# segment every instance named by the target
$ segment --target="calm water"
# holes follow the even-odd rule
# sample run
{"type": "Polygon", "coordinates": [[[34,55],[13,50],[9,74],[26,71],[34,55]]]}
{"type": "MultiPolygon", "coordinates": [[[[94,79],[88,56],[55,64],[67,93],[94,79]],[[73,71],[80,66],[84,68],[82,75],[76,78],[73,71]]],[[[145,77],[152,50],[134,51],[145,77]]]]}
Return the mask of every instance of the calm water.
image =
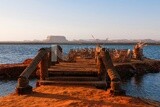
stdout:
{"type": "Polygon", "coordinates": [[[129,80],[123,83],[123,84],[122,88],[126,90],[126,94],[131,96],[144,98],[149,99],[155,100],[160,102],[160,73],[150,73],[139,77],[132,77],[131,80],[129,80]]]}
{"type": "MultiPolygon", "coordinates": [[[[156,73],[154,74],[147,74],[143,76],[139,77],[134,77],[130,80],[127,81],[123,83],[123,87],[126,91],[127,95],[146,98],[151,99],[158,101],[160,101],[160,78],[160,73],[156,73]]],[[[36,55],[38,50],[42,47],[50,47],[50,45],[0,45],[0,64],[11,63],[18,63],[22,62],[27,58],[32,58],[36,55]]],[[[4,96],[14,91],[17,81],[0,81],[0,96],[4,96]]],[[[160,46],[150,45],[144,48],[144,55],[147,57],[154,59],[160,59],[160,46]]],[[[70,50],[69,49],[77,48],[81,49],[82,48],[93,48],[96,46],[92,45],[62,45],[62,46],[64,53],[66,53],[70,50]]],[[[133,49],[133,45],[104,45],[104,47],[110,48],[123,49],[133,49]]],[[[35,86],[35,81],[37,80],[31,80],[30,83],[34,88],[35,86]]]]}

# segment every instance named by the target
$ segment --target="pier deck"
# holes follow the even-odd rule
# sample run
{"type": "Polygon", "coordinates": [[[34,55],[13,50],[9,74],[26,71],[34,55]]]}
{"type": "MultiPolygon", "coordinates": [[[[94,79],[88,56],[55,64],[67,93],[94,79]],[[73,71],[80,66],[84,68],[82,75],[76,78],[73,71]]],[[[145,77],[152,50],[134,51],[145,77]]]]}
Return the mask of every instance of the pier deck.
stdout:
{"type": "Polygon", "coordinates": [[[89,71],[94,72],[98,72],[98,68],[97,67],[94,59],[86,59],[76,58],[76,62],[74,63],[75,62],[71,63],[65,62],[59,62],[61,63],[54,65],[56,66],[52,66],[48,69],[50,72],[61,71],[73,71],[77,72],[75,71],[88,72],[89,71]]]}
{"type": "Polygon", "coordinates": [[[67,62],[59,62],[58,64],[52,65],[48,68],[48,77],[44,80],[40,80],[38,81],[40,85],[51,85],[56,84],[73,85],[83,85],[98,86],[106,86],[106,81],[102,80],[98,77],[98,68],[96,64],[94,59],[76,58],[76,62],[71,63],[67,62]]]}

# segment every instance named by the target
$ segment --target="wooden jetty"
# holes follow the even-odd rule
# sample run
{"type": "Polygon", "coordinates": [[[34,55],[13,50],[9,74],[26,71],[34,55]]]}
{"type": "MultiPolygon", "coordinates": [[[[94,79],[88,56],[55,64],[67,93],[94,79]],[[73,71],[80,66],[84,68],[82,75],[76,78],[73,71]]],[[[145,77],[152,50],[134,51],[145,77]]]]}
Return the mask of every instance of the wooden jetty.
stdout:
{"type": "Polygon", "coordinates": [[[124,94],[125,92],[121,88],[121,78],[132,77],[130,76],[136,75],[134,74],[139,75],[147,73],[148,71],[155,72],[159,72],[160,70],[160,61],[153,60],[149,59],[143,57],[143,50],[142,52],[139,48],[139,54],[137,54],[137,51],[134,53],[136,57],[132,58],[131,51],[125,50],[119,51],[112,51],[112,53],[110,53],[107,49],[99,47],[96,47],[95,49],[91,49],[73,50],[72,48],[68,54],[68,59],[63,59],[62,51],[63,51],[61,47],[56,45],[56,49],[54,46],[54,50],[53,52],[53,48],[44,48],[40,49],[38,53],[27,68],[22,72],[18,79],[18,84],[16,90],[17,94],[26,94],[32,92],[32,88],[29,84],[29,79],[28,79],[36,69],[38,65],[39,69],[39,79],[37,82],[37,86],[46,85],[60,85],[58,84],[65,85],[87,85],[94,86],[98,88],[106,90],[108,87],[112,87],[110,92],[115,95],[124,94]],[[119,62],[114,62],[113,64],[113,61],[117,61],[117,57],[119,62]]]}
{"type": "Polygon", "coordinates": [[[48,77],[44,78],[46,79],[44,81],[43,79],[38,81],[40,85],[53,84],[59,84],[82,85],[95,85],[106,84],[104,80],[103,82],[98,76],[98,69],[94,60],[92,59],[83,59],[77,58],[76,62],[75,63],[61,62],[57,64],[53,65],[51,65],[48,69],[48,77]]]}
{"type": "MultiPolygon", "coordinates": [[[[121,80],[119,75],[116,71],[114,67],[110,56],[108,51],[106,51],[104,47],[101,51],[96,53],[96,61],[93,57],[91,58],[80,58],[76,57],[76,62],[68,62],[60,61],[59,57],[57,55],[57,61],[53,62],[51,59],[52,57],[51,52],[52,52],[51,48],[41,48],[38,53],[31,63],[21,74],[18,80],[18,85],[15,91],[19,94],[26,94],[32,92],[32,88],[33,87],[29,86],[29,82],[28,78],[36,68],[39,64],[40,68],[40,78],[37,82],[37,86],[46,85],[62,84],[65,85],[90,85],[99,88],[107,90],[107,85],[106,78],[110,77],[112,93],[121,93],[122,91],[120,87],[120,82],[121,80]]],[[[62,51],[62,50],[59,45],[58,47],[57,45],[57,49],[60,48],[59,50],[62,51]]]]}

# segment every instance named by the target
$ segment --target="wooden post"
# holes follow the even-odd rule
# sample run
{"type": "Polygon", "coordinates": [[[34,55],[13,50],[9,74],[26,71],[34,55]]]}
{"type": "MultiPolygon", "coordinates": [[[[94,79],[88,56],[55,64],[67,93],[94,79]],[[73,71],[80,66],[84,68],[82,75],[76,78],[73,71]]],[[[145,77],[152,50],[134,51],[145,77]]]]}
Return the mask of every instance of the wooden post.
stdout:
{"type": "Polygon", "coordinates": [[[48,54],[48,67],[52,66],[51,65],[51,51],[49,51],[48,54]]]}
{"type": "Polygon", "coordinates": [[[49,57],[48,59],[48,53],[46,53],[43,57],[40,63],[40,80],[45,80],[46,77],[48,77],[48,61],[49,57]]]}
{"type": "Polygon", "coordinates": [[[57,61],[58,63],[62,61],[62,49],[60,45],[57,45],[57,55],[58,53],[57,57],[57,61]]]}
{"type": "Polygon", "coordinates": [[[105,80],[106,82],[106,71],[101,58],[98,56],[97,59],[98,73],[99,76],[101,80],[105,80]]]}
{"type": "Polygon", "coordinates": [[[32,86],[29,85],[29,80],[25,77],[19,77],[18,80],[18,86],[16,88],[16,93],[20,95],[27,94],[31,93],[32,91],[32,86]]]}
{"type": "MultiPolygon", "coordinates": [[[[29,66],[23,71],[18,79],[18,86],[16,88],[16,93],[19,94],[27,94],[32,92],[32,88],[33,87],[29,86],[29,80],[28,79],[30,75],[31,75],[33,71],[35,71],[36,68],[39,63],[43,58],[44,61],[43,57],[46,58],[44,57],[47,53],[47,52],[45,48],[41,48],[43,49],[40,49],[38,53],[29,66]]],[[[45,68],[43,67],[42,67],[43,69],[45,68]]]]}
{"type": "Polygon", "coordinates": [[[125,91],[121,89],[121,81],[120,83],[121,79],[119,75],[115,69],[109,53],[108,51],[105,51],[105,48],[103,48],[100,53],[101,59],[102,57],[103,64],[111,80],[111,91],[110,89],[111,94],[116,95],[126,94],[125,93],[125,91]]]}
{"type": "Polygon", "coordinates": [[[106,76],[106,71],[103,64],[102,60],[98,54],[96,58],[98,59],[96,61],[98,62],[96,63],[98,67],[98,73],[99,79],[105,83],[106,84],[100,85],[102,86],[97,86],[97,88],[104,89],[106,90],[108,86],[107,87],[106,76]]]}
{"type": "Polygon", "coordinates": [[[51,48],[51,65],[55,65],[57,60],[57,58],[55,57],[57,54],[57,45],[53,45],[51,48]]]}
{"type": "Polygon", "coordinates": [[[100,53],[100,55],[102,59],[104,66],[112,82],[113,81],[120,81],[121,80],[119,75],[115,69],[112,61],[108,51],[107,50],[106,52],[104,47],[100,53]]]}

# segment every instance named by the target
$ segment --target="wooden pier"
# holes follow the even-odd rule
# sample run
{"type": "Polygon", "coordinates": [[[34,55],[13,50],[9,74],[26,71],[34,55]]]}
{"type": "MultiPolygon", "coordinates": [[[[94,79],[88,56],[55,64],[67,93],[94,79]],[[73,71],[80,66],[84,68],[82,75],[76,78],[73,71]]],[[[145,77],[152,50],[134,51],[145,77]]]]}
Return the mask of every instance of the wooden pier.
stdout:
{"type": "Polygon", "coordinates": [[[85,59],[77,58],[75,63],[61,62],[57,63],[59,64],[51,65],[48,69],[48,77],[44,80],[40,80],[38,81],[40,85],[58,84],[62,84],[67,85],[67,84],[72,85],[96,85],[103,84],[105,85],[106,83],[99,78],[98,75],[98,69],[94,60],[92,59],[85,59]]]}
{"type": "MultiPolygon", "coordinates": [[[[57,61],[52,61],[53,54],[51,54],[52,50],[51,48],[41,48],[38,52],[34,59],[30,60],[33,61],[24,66],[20,73],[21,73],[18,79],[18,84],[16,88],[17,95],[15,94],[4,97],[1,97],[0,102],[0,106],[44,106],[54,106],[52,105],[61,106],[120,106],[152,106],[159,107],[159,102],[148,100],[144,100],[139,98],[135,98],[126,96],[117,96],[111,97],[113,96],[109,94],[119,95],[123,95],[125,92],[121,88],[121,78],[123,79],[126,77],[131,77],[135,74],[140,75],[148,73],[148,71],[155,72],[160,72],[160,61],[150,59],[146,58],[142,60],[133,59],[129,60],[124,60],[124,56],[119,58],[123,58],[117,62],[115,62],[112,57],[106,49],[102,48],[100,52],[94,51],[90,51],[91,56],[88,57],[88,52],[81,50],[77,51],[73,50],[71,55],[68,54],[70,60],[61,60],[59,57],[57,61]],[[40,77],[37,82],[37,87],[32,90],[32,88],[29,84],[29,78],[33,73],[40,77]],[[95,87],[99,88],[104,90],[95,89],[95,87]],[[110,89],[106,91],[109,85],[110,89]],[[21,94],[31,94],[29,95],[23,95],[21,94]],[[35,73],[36,70],[40,71],[35,73]]],[[[16,65],[8,69],[11,71],[18,71],[15,69],[21,69],[21,66],[16,65]]],[[[6,72],[3,68],[2,71],[6,72]]]]}
{"type": "MultiPolygon", "coordinates": [[[[95,52],[96,54],[96,59],[95,61],[95,57],[88,58],[90,57],[75,57],[74,54],[70,56],[73,56],[75,61],[71,62],[63,61],[57,56],[57,61],[54,62],[50,59],[52,58],[51,49],[49,48],[41,48],[38,53],[29,66],[23,71],[18,80],[18,85],[15,91],[19,94],[26,94],[32,92],[32,88],[29,84],[29,80],[28,79],[31,74],[36,68],[39,64],[40,68],[40,78],[37,82],[37,86],[46,85],[53,85],[57,84],[70,85],[89,85],[106,90],[108,86],[107,87],[107,83],[106,79],[110,77],[111,83],[111,87],[112,93],[121,93],[122,91],[120,87],[120,82],[121,80],[119,75],[116,71],[114,67],[110,56],[108,50],[107,52],[104,48],[99,52],[95,52]]],[[[57,49],[59,48],[57,45],[57,49]]],[[[61,50],[62,52],[62,49],[58,49],[61,50]]]]}

